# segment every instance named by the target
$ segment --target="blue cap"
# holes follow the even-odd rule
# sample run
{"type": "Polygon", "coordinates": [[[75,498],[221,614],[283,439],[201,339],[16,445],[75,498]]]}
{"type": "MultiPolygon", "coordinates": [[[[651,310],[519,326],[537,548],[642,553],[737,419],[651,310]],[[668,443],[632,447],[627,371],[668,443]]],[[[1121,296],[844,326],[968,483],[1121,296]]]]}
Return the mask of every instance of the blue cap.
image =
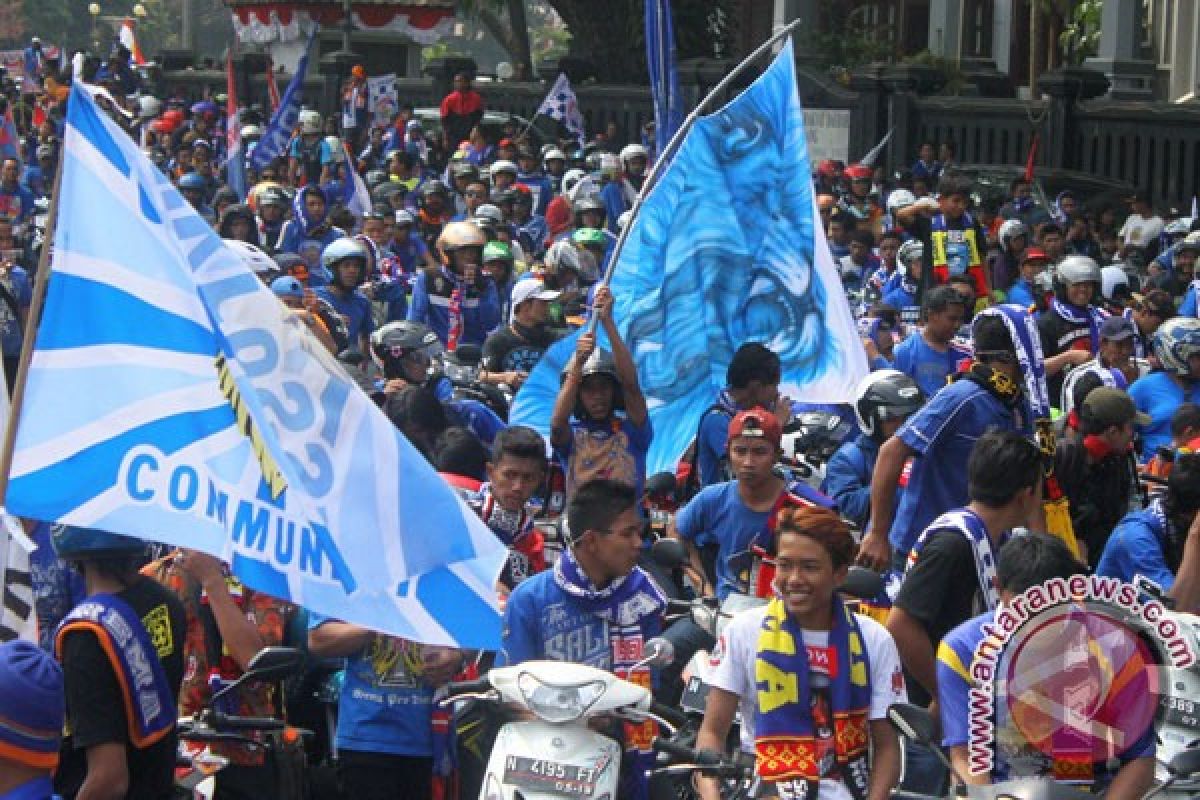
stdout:
{"type": "Polygon", "coordinates": [[[286,275],[277,278],[271,283],[270,287],[276,296],[281,297],[303,298],[304,294],[304,288],[298,279],[290,275],[286,275]]]}

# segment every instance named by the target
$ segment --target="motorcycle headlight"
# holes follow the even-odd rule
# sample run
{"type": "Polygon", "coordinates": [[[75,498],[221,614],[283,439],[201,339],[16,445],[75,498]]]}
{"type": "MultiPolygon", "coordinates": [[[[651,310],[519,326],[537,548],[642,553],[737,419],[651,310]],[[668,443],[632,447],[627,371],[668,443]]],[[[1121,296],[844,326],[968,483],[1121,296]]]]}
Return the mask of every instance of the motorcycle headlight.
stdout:
{"type": "Polygon", "coordinates": [[[597,699],[604,693],[605,687],[603,681],[591,681],[583,684],[557,685],[543,682],[531,673],[523,673],[518,678],[517,685],[529,709],[540,718],[550,723],[565,723],[576,719],[586,712],[597,699]]]}

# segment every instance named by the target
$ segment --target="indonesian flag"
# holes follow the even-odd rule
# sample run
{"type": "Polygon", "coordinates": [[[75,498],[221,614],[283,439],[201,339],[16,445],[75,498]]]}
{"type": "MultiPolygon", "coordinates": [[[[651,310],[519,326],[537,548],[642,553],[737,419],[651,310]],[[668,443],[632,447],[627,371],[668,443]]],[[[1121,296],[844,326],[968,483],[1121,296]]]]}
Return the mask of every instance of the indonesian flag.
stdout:
{"type": "Polygon", "coordinates": [[[268,54],[266,61],[266,83],[272,115],[277,110],[280,104],[280,96],[272,60],[268,54]]]}
{"type": "Polygon", "coordinates": [[[146,61],[137,43],[134,30],[134,20],[128,17],[123,20],[118,35],[119,41],[131,54],[133,62],[138,65],[144,65],[146,61]]]}

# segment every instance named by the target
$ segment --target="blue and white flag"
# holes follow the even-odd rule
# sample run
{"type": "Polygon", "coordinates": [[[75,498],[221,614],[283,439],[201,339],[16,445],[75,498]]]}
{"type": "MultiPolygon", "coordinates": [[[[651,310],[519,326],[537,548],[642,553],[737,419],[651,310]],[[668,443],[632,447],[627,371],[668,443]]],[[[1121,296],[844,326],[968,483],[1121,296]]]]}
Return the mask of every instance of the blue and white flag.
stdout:
{"type": "Polygon", "coordinates": [[[290,141],[299,118],[301,96],[310,52],[319,27],[315,25],[294,74],[286,89],[280,104],[273,114],[268,127],[251,154],[251,165],[256,172],[261,172],[264,167],[282,154],[290,141]]]}
{"type": "Polygon", "coordinates": [[[648,70],[654,106],[656,139],[655,153],[662,153],[683,122],[683,100],[679,88],[670,0],[645,0],[645,35],[648,70]]]}
{"type": "Polygon", "coordinates": [[[227,54],[226,70],[227,74],[226,145],[227,158],[225,165],[226,180],[229,188],[235,192],[240,203],[246,200],[246,155],[241,134],[240,110],[237,97],[235,76],[231,50],[227,54]]]}
{"type": "Polygon", "coordinates": [[[536,113],[547,116],[563,124],[569,133],[582,145],[586,137],[584,123],[575,94],[565,73],[560,73],[556,81],[536,113]]]}
{"type": "MultiPolygon", "coordinates": [[[[781,356],[784,392],[794,400],[817,403],[849,402],[860,379],[868,372],[865,352],[817,215],[790,42],[765,73],[721,111],[698,120],[635,219],[611,282],[617,327],[631,348],[655,433],[647,461],[647,474],[672,469],[693,438],[703,412],[715,402],[735,350],[746,341],[760,341],[781,356]]],[[[562,343],[547,353],[518,393],[510,419],[545,431],[558,381],[558,359],[565,362],[570,344],[562,343]]]]}
{"type": "Polygon", "coordinates": [[[459,499],[328,353],[201,219],[168,181],[76,83],[70,97],[52,275],[27,379],[7,502],[11,513],[116,532],[206,551],[231,563],[234,572],[251,587],[323,614],[415,641],[482,648],[497,648],[501,631],[493,586],[506,557],[506,548],[459,499]]]}

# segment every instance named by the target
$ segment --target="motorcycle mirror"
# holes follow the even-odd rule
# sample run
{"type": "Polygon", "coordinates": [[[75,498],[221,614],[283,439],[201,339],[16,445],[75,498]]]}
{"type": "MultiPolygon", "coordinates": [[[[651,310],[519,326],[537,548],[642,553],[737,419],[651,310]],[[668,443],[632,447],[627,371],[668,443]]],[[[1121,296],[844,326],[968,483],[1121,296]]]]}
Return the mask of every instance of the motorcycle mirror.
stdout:
{"type": "Polygon", "coordinates": [[[686,549],[680,540],[672,538],[661,538],[653,543],[651,550],[651,556],[656,563],[666,569],[674,569],[686,563],[688,559],[686,549]]]}
{"type": "Polygon", "coordinates": [[[909,703],[897,703],[891,705],[887,712],[887,719],[902,737],[929,747],[935,746],[935,726],[934,721],[928,710],[909,703]]]}
{"type": "Polygon", "coordinates": [[[215,706],[216,701],[245,682],[252,681],[271,682],[280,680],[298,671],[304,661],[304,653],[297,648],[273,646],[263,648],[252,657],[245,672],[234,682],[226,686],[212,696],[211,701],[215,706]]]}
{"type": "Polygon", "coordinates": [[[1192,748],[1177,753],[1167,764],[1168,771],[1175,780],[1189,779],[1200,776],[1200,748],[1192,748]]]}
{"type": "Polygon", "coordinates": [[[878,596],[883,589],[884,582],[880,574],[872,570],[855,565],[850,567],[846,578],[839,588],[840,592],[864,599],[868,599],[878,596]]]}
{"type": "Polygon", "coordinates": [[[673,663],[675,655],[674,645],[668,640],[662,637],[654,637],[644,644],[643,652],[648,666],[656,668],[664,668],[673,663]]]}

